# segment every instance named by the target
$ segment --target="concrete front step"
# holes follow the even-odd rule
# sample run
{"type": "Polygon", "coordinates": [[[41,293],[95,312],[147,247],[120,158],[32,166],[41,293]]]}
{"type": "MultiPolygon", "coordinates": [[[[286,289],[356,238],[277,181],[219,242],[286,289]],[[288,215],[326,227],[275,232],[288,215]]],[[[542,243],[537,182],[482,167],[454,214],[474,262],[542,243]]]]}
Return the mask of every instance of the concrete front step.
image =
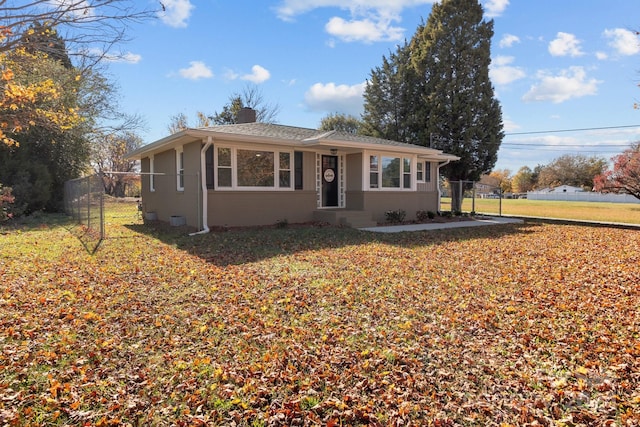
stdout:
{"type": "Polygon", "coordinates": [[[314,212],[314,220],[327,222],[333,225],[341,225],[356,228],[360,228],[373,227],[377,225],[376,221],[373,221],[371,213],[364,211],[356,211],[341,209],[329,209],[325,210],[318,210],[314,212]]]}

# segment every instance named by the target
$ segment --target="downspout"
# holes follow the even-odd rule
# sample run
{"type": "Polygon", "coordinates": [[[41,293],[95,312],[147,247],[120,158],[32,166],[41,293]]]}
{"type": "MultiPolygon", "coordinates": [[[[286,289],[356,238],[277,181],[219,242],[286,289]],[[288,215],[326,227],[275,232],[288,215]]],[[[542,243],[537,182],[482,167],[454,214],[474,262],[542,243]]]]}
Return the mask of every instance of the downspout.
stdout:
{"type": "Polygon", "coordinates": [[[200,172],[201,180],[202,202],[202,230],[194,233],[191,233],[188,235],[192,236],[209,233],[210,231],[208,224],[208,192],[206,178],[206,152],[208,148],[212,146],[213,140],[211,136],[208,136],[207,141],[201,150],[200,163],[201,174],[200,172]]]}
{"type": "Polygon", "coordinates": [[[438,194],[438,212],[440,211],[441,201],[441,190],[439,185],[440,175],[440,168],[444,166],[445,166],[451,162],[451,160],[446,160],[445,162],[439,163],[438,163],[436,179],[436,183],[438,194]]]}

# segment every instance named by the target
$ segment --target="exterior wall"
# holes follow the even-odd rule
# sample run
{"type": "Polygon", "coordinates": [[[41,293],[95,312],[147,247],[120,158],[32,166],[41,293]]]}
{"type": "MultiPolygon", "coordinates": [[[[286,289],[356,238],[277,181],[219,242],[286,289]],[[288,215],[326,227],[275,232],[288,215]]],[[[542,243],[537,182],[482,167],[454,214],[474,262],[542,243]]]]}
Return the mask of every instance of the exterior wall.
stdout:
{"type": "MultiPolygon", "coordinates": [[[[184,216],[188,226],[199,227],[200,223],[201,210],[199,203],[200,180],[198,175],[199,169],[199,156],[200,146],[199,142],[187,144],[183,147],[184,153],[184,191],[177,191],[176,151],[172,149],[154,155],[154,173],[163,174],[153,176],[155,191],[150,191],[150,176],[144,176],[142,180],[142,199],[144,212],[155,212],[158,220],[169,222],[172,216],[184,216]]],[[[143,172],[150,172],[150,158],[145,158],[141,163],[143,172]]]]}
{"type": "Polygon", "coordinates": [[[270,192],[254,191],[217,191],[219,192],[209,191],[208,196],[208,226],[235,226],[272,225],[284,220],[290,223],[299,223],[313,221],[313,213],[316,209],[316,194],[315,189],[311,191],[304,190],[292,191],[274,191],[270,192]]]}
{"type": "Polygon", "coordinates": [[[438,205],[438,196],[437,192],[401,192],[381,191],[379,192],[364,192],[362,197],[363,205],[363,209],[372,213],[372,216],[375,221],[382,222],[386,221],[385,212],[392,210],[396,210],[401,209],[405,211],[407,220],[415,220],[416,212],[420,210],[437,212],[439,210],[438,205]]]}
{"type": "Polygon", "coordinates": [[[316,152],[303,152],[303,190],[315,192],[316,190],[316,152]]]}
{"type": "Polygon", "coordinates": [[[355,154],[350,154],[346,156],[346,192],[362,191],[363,187],[363,181],[364,177],[363,172],[363,153],[357,153],[355,154]]]}
{"type": "MultiPolygon", "coordinates": [[[[316,151],[304,151],[303,156],[303,190],[297,190],[207,190],[208,214],[207,222],[210,227],[230,226],[273,225],[280,221],[297,223],[313,221],[318,201],[316,189],[316,151]]],[[[202,210],[200,167],[200,152],[203,142],[195,141],[184,145],[184,191],[177,190],[176,152],[174,148],[155,154],[153,172],[165,174],[153,176],[155,191],[150,191],[150,178],[147,174],[142,180],[143,208],[145,212],[155,212],[158,220],[169,222],[172,216],[185,216],[187,225],[198,228],[202,226],[201,216],[202,210]]],[[[385,211],[401,209],[405,210],[408,220],[414,219],[417,210],[434,211],[439,210],[438,203],[436,164],[431,165],[431,182],[416,184],[416,191],[363,191],[366,180],[363,153],[345,154],[345,185],[346,209],[371,212],[371,218],[379,222],[385,221],[385,211]]],[[[141,164],[143,172],[150,172],[150,158],[143,158],[141,164]]],[[[214,146],[224,142],[218,141],[214,146]]]]}

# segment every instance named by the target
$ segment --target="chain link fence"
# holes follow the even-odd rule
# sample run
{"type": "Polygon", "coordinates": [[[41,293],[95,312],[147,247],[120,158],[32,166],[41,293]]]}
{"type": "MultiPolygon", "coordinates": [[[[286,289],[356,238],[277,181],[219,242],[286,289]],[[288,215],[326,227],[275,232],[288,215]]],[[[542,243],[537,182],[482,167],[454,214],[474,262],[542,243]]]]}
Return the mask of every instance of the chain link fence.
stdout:
{"type": "Polygon", "coordinates": [[[502,216],[502,201],[504,196],[500,187],[480,182],[468,181],[446,181],[441,186],[441,211],[448,211],[453,212],[452,198],[457,194],[462,194],[462,204],[459,213],[485,214],[502,216]]]}
{"type": "Polygon", "coordinates": [[[89,251],[93,253],[99,246],[101,241],[108,237],[110,231],[108,226],[115,223],[120,224],[139,224],[143,222],[140,194],[140,174],[123,174],[119,176],[112,174],[94,174],[65,182],[64,201],[65,212],[76,222],[77,226],[73,231],[89,251]],[[107,194],[107,189],[109,189],[113,195],[107,194]]]}

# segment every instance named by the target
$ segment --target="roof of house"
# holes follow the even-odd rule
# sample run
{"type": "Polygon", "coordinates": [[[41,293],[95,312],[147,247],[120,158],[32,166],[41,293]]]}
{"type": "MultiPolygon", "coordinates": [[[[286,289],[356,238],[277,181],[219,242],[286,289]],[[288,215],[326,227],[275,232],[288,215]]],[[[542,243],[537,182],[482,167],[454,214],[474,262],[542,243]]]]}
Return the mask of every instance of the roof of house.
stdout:
{"type": "Polygon", "coordinates": [[[199,139],[206,140],[210,137],[215,141],[216,138],[259,143],[271,143],[277,145],[287,145],[301,148],[314,146],[347,150],[352,149],[375,149],[416,154],[422,157],[438,161],[455,160],[460,158],[435,149],[378,138],[353,134],[339,131],[326,131],[275,124],[253,122],[249,123],[224,125],[200,128],[189,128],[166,137],[141,147],[128,154],[127,158],[138,159],[168,149],[181,144],[194,141],[199,139]]]}

